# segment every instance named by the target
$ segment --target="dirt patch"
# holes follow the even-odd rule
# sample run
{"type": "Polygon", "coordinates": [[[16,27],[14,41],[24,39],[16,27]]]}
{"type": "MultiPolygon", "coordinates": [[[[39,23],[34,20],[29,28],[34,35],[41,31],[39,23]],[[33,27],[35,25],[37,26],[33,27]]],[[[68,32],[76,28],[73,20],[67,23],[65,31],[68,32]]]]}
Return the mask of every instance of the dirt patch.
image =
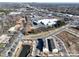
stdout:
{"type": "Polygon", "coordinates": [[[58,37],[63,41],[67,49],[70,54],[79,54],[79,37],[77,37],[73,35],[72,34],[65,31],[64,31],[60,33],[56,36],[58,37]]]}

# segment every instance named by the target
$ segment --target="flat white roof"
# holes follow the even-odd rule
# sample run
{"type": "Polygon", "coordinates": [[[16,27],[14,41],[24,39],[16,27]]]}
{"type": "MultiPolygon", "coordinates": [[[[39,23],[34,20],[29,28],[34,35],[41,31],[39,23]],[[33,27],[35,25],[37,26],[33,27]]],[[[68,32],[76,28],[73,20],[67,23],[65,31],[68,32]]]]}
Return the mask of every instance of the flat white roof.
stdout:
{"type": "Polygon", "coordinates": [[[20,12],[10,12],[9,15],[20,14],[22,13],[20,12]]]}
{"type": "Polygon", "coordinates": [[[12,32],[16,31],[15,28],[16,27],[12,27],[7,31],[14,31],[12,32]]]}
{"type": "Polygon", "coordinates": [[[58,19],[41,19],[43,20],[38,20],[38,23],[43,22],[46,26],[48,24],[49,25],[56,24],[56,21],[58,21],[58,19]]]}

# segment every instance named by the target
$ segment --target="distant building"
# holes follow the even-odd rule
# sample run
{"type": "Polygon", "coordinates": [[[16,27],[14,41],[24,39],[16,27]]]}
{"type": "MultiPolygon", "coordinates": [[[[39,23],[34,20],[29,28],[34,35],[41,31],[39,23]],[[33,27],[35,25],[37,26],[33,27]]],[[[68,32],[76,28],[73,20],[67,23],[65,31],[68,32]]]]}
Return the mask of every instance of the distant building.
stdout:
{"type": "Polygon", "coordinates": [[[17,31],[15,28],[16,27],[11,27],[8,31],[9,33],[13,33],[17,31]]]}
{"type": "Polygon", "coordinates": [[[22,12],[10,12],[9,15],[18,15],[22,14],[22,12]]]}
{"type": "Polygon", "coordinates": [[[75,20],[71,22],[70,21],[70,26],[73,27],[79,27],[79,20],[75,20]]]}
{"type": "Polygon", "coordinates": [[[56,22],[60,20],[58,19],[40,19],[42,20],[34,21],[33,20],[33,25],[39,27],[46,27],[50,26],[51,27],[56,24],[58,23],[56,22]]]}

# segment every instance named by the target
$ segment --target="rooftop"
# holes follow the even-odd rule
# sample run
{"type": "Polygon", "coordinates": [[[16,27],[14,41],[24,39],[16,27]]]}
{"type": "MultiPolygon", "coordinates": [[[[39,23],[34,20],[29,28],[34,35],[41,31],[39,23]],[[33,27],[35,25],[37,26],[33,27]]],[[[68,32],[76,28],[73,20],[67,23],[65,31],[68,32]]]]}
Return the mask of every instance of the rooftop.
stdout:
{"type": "Polygon", "coordinates": [[[12,15],[21,14],[21,12],[10,12],[9,15],[12,15]]]}

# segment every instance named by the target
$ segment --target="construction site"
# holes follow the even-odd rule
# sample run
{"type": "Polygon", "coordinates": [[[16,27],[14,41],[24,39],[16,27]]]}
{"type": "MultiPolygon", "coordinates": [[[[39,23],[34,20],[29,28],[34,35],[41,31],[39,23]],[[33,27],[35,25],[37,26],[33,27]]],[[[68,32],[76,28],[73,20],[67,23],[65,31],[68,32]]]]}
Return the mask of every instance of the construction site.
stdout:
{"type": "MultiPolygon", "coordinates": [[[[61,13],[57,12],[49,11],[47,7],[47,9],[38,8],[31,6],[28,4],[25,6],[27,7],[15,9],[16,10],[12,9],[11,9],[9,13],[5,14],[5,13],[0,15],[0,56],[3,57],[72,57],[79,56],[79,44],[78,46],[79,42],[79,16],[74,15],[70,14],[61,13]]],[[[7,8],[6,10],[8,10],[7,8]]]]}
{"type": "Polygon", "coordinates": [[[78,46],[79,40],[78,39],[79,37],[77,37],[74,35],[65,31],[64,31],[60,33],[56,36],[58,37],[63,41],[69,53],[69,54],[73,56],[74,55],[79,54],[78,50],[79,50],[78,46]]]}

